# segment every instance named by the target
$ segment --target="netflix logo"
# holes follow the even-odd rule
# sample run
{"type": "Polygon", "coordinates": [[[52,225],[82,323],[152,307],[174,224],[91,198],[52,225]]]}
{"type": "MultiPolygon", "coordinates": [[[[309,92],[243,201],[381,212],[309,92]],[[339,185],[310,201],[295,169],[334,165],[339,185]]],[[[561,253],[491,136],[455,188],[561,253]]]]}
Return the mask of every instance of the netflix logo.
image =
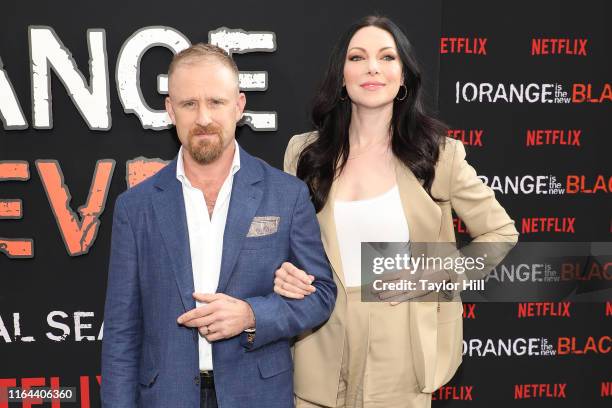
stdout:
{"type": "Polygon", "coordinates": [[[457,217],[453,217],[453,225],[455,229],[456,232],[460,234],[469,234],[469,232],[466,226],[463,221],[459,218],[457,217]]]}
{"type": "Polygon", "coordinates": [[[457,386],[443,386],[439,388],[439,389],[432,393],[432,400],[455,400],[472,401],[473,397],[472,393],[473,389],[473,385],[461,385],[457,386]]]}
{"type": "Polygon", "coordinates": [[[605,305],[605,316],[607,317],[611,317],[612,315],[612,303],[611,301],[607,301],[605,305]]]}
{"type": "Polygon", "coordinates": [[[476,304],[474,303],[464,303],[463,306],[463,319],[476,319],[476,314],[475,312],[476,308],[476,304]]]}
{"type": "Polygon", "coordinates": [[[521,233],[526,234],[540,233],[573,234],[575,233],[575,225],[576,217],[528,217],[526,218],[522,218],[521,225],[521,233]]]}
{"type": "Polygon", "coordinates": [[[612,397],[612,382],[610,381],[605,381],[601,383],[600,395],[603,399],[603,397],[612,397]]]}
{"type": "Polygon", "coordinates": [[[575,39],[561,38],[532,38],[531,43],[531,56],[562,55],[587,56],[587,49],[588,39],[580,38],[575,39]]]}
{"type": "Polygon", "coordinates": [[[541,317],[563,317],[570,318],[571,316],[570,310],[571,302],[526,302],[517,304],[518,312],[518,318],[541,317]]]}
{"type": "Polygon", "coordinates": [[[526,146],[530,147],[548,145],[557,145],[581,147],[581,143],[580,138],[583,131],[576,129],[565,130],[563,129],[540,129],[536,130],[527,130],[526,137],[526,146]]]}
{"type": "Polygon", "coordinates": [[[462,54],[483,55],[487,55],[486,44],[487,46],[487,38],[482,38],[478,37],[474,38],[460,37],[442,37],[440,43],[440,54],[462,54]]]}
{"type": "Polygon", "coordinates": [[[522,399],[545,398],[551,398],[566,399],[566,383],[558,383],[550,384],[516,384],[514,387],[514,399],[522,399]]]}
{"type": "Polygon", "coordinates": [[[449,129],[447,135],[447,136],[455,139],[461,141],[464,145],[468,146],[483,147],[482,135],[483,137],[483,130],[479,129],[449,129]]]}
{"type": "MultiPolygon", "coordinates": [[[[52,390],[58,390],[62,387],[72,387],[76,386],[77,394],[77,402],[81,408],[90,408],[92,404],[92,400],[90,396],[91,391],[99,392],[99,387],[101,383],[101,375],[92,376],[83,375],[78,378],[78,384],[70,383],[64,377],[52,377],[48,378],[44,377],[12,378],[0,378],[0,408],[8,408],[8,388],[18,387],[24,390],[29,390],[35,387],[48,387],[52,390]]],[[[28,398],[23,401],[21,406],[26,407],[43,404],[42,398],[28,398]]],[[[51,403],[52,408],[59,408],[62,401],[56,400],[51,403]]],[[[93,403],[95,407],[98,403],[97,396],[93,403]]],[[[67,403],[71,406],[75,403],[67,403]]]]}

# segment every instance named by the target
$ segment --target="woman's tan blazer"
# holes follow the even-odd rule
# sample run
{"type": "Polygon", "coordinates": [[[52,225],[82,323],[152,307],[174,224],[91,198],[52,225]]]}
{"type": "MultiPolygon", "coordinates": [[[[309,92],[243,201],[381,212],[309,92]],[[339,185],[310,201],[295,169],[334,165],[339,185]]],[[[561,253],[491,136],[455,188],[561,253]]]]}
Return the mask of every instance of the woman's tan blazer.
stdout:
{"type": "MultiPolygon", "coordinates": [[[[396,175],[402,204],[409,228],[411,242],[455,242],[451,207],[465,224],[474,242],[509,242],[508,249],[518,240],[518,234],[513,221],[495,198],[493,191],[478,178],[476,172],[465,160],[465,150],[461,142],[448,138],[441,150],[431,191],[440,202],[432,200],[413,173],[397,160],[396,175]]],[[[322,239],[339,290],[335,308],[329,320],[321,327],[300,337],[294,347],[294,383],[296,395],[305,400],[326,406],[335,406],[344,345],[347,298],[332,206],[335,189],[333,182],[327,202],[317,215],[321,227],[322,239]]],[[[415,372],[420,389],[425,393],[431,393],[450,380],[461,362],[463,333],[462,302],[410,302],[409,321],[397,323],[410,325],[411,342],[415,372]]],[[[293,136],[287,147],[284,160],[284,171],[295,175],[299,155],[305,146],[316,139],[318,133],[312,132],[293,136]]]]}

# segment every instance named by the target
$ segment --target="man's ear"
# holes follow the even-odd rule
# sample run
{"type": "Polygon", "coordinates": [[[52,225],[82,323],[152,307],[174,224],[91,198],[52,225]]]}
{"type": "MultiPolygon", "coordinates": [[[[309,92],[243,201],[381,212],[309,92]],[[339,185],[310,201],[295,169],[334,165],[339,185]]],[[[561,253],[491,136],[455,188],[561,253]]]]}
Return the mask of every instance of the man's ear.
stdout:
{"type": "Polygon", "coordinates": [[[246,96],[244,93],[240,92],[236,103],[237,108],[237,112],[236,119],[237,121],[241,119],[243,114],[246,103],[246,96]]]}
{"type": "Polygon", "coordinates": [[[174,125],[176,124],[175,118],[175,114],[173,108],[170,98],[171,97],[166,97],[165,100],[165,107],[168,114],[171,120],[174,125]]]}

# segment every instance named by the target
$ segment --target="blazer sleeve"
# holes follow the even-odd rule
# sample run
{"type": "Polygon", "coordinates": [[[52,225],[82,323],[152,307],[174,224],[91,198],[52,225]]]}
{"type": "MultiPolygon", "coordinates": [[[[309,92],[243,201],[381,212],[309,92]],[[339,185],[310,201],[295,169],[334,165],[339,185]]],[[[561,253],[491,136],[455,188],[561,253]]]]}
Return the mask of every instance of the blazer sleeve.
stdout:
{"type": "Polygon", "coordinates": [[[138,374],[142,340],[142,314],[138,273],[137,249],[135,237],[121,195],[116,201],[115,206],[112,233],[111,250],[104,317],[104,325],[101,368],[102,368],[101,401],[103,407],[133,407],[137,406],[138,382],[138,374]]]}
{"type": "Polygon", "coordinates": [[[467,163],[465,149],[462,143],[456,142],[451,173],[450,197],[452,207],[467,227],[473,242],[517,242],[519,234],[515,227],[514,222],[496,199],[493,191],[479,179],[474,168],[467,163]]]}
{"type": "Polygon", "coordinates": [[[253,350],[281,339],[289,339],[305,331],[321,324],[329,318],[334,308],[337,291],[324,250],[319,227],[314,209],[309,197],[309,193],[305,184],[300,183],[300,189],[295,205],[290,230],[290,257],[289,261],[299,268],[306,270],[315,277],[313,284],[317,288],[315,292],[301,300],[289,299],[272,293],[264,297],[255,297],[245,299],[250,305],[254,313],[256,322],[256,335],[253,343],[248,342],[244,334],[241,339],[241,344],[249,350],[253,350]]]}
{"type": "Polygon", "coordinates": [[[462,143],[453,140],[454,146],[452,164],[450,169],[449,188],[451,205],[457,215],[465,224],[472,239],[471,243],[461,249],[462,255],[476,257],[486,253],[485,268],[474,276],[467,276],[450,272],[452,281],[456,282],[465,279],[480,279],[501,262],[517,242],[519,234],[515,227],[515,223],[496,199],[494,192],[479,179],[474,168],[467,163],[465,149],[462,143]]]}

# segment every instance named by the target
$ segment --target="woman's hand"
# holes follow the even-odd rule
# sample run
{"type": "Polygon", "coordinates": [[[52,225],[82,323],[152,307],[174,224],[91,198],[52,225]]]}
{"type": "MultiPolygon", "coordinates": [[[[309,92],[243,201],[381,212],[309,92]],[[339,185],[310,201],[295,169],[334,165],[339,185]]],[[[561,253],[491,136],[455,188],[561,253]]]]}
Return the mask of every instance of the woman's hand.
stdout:
{"type": "Polygon", "coordinates": [[[313,293],[317,290],[312,284],[314,277],[299,269],[289,262],[284,262],[279,269],[276,270],[274,282],[274,292],[282,296],[293,299],[302,299],[306,296],[313,293]]]}

